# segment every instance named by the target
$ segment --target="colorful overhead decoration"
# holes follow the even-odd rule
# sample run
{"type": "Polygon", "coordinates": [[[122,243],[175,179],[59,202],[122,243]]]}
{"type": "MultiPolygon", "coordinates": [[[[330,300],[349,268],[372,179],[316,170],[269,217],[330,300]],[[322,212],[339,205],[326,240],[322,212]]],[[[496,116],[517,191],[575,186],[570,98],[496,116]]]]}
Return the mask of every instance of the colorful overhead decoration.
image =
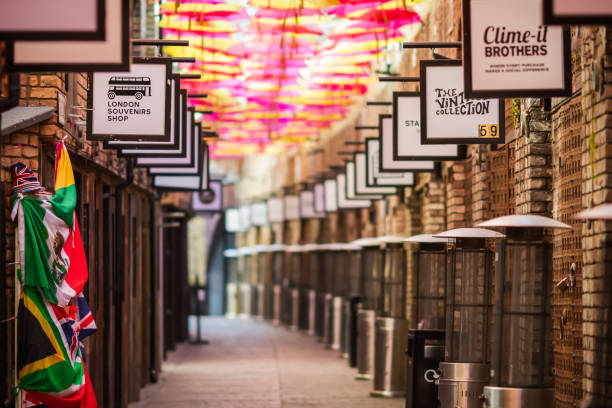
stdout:
{"type": "Polygon", "coordinates": [[[180,64],[181,72],[200,73],[202,78],[195,80],[183,80],[181,85],[191,93],[207,93],[209,98],[190,100],[190,104],[203,113],[202,121],[220,135],[211,148],[212,158],[237,157],[257,153],[276,154],[305,141],[317,140],[322,130],[329,128],[333,122],[342,120],[375,79],[374,71],[377,63],[385,60],[393,49],[397,50],[404,37],[399,28],[422,21],[414,6],[426,0],[181,0],[162,2],[160,24],[164,38],[190,40],[190,47],[167,47],[163,50],[169,55],[177,57],[195,57],[196,62],[180,64]]]}

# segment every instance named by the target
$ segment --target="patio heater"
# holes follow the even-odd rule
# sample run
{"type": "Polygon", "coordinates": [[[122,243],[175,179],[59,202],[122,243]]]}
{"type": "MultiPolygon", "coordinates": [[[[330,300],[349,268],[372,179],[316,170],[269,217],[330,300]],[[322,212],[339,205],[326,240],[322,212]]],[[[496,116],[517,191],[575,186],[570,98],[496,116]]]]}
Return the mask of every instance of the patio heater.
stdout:
{"type": "Polygon", "coordinates": [[[310,305],[309,301],[310,285],[310,259],[311,261],[310,255],[316,248],[316,244],[305,244],[300,246],[299,257],[299,277],[298,275],[299,298],[298,302],[299,306],[298,326],[300,331],[309,332],[310,328],[310,311],[309,309],[310,305]]]}
{"type": "Polygon", "coordinates": [[[272,297],[271,301],[272,309],[272,323],[275,325],[280,325],[282,313],[282,297],[283,277],[285,262],[285,246],[282,244],[273,244],[269,246],[270,256],[270,260],[272,272],[272,297]]]}
{"type": "Polygon", "coordinates": [[[258,287],[258,313],[266,320],[270,321],[273,319],[272,306],[272,275],[273,273],[271,263],[271,245],[262,245],[259,252],[258,259],[259,280],[258,287]]]}
{"type": "Polygon", "coordinates": [[[253,317],[258,320],[262,320],[264,317],[264,287],[263,282],[264,268],[266,253],[266,245],[254,245],[252,249],[251,261],[252,265],[251,282],[251,308],[253,317]]]}
{"type": "Polygon", "coordinates": [[[238,306],[238,295],[237,291],[238,279],[238,250],[231,248],[233,249],[226,249],[224,252],[226,271],[225,279],[226,283],[226,317],[230,318],[234,318],[237,316],[238,306]]]}
{"type": "Polygon", "coordinates": [[[343,300],[348,282],[348,267],[345,254],[342,243],[336,243],[329,246],[329,250],[332,255],[331,271],[327,275],[330,281],[331,302],[327,303],[329,310],[329,326],[328,331],[329,335],[328,340],[327,347],[333,350],[340,351],[341,347],[342,315],[343,300]]]}
{"type": "Polygon", "coordinates": [[[356,338],[357,306],[360,299],[361,291],[361,246],[349,243],[342,245],[343,256],[345,257],[347,276],[346,275],[347,284],[343,298],[342,311],[341,346],[341,357],[349,360],[349,366],[356,367],[356,338]]]}
{"type": "Polygon", "coordinates": [[[436,238],[429,234],[421,234],[409,238],[405,241],[413,247],[414,294],[412,303],[414,328],[408,330],[406,368],[406,408],[438,408],[438,390],[435,382],[426,377],[426,373],[436,372],[440,362],[444,360],[445,318],[446,252],[447,239],[436,238]]]}
{"type": "Polygon", "coordinates": [[[315,244],[309,244],[310,248],[306,253],[308,269],[308,282],[309,282],[307,295],[308,309],[308,334],[313,336],[317,334],[316,329],[317,317],[321,312],[318,313],[317,308],[318,307],[317,300],[318,295],[321,291],[322,287],[320,279],[321,275],[320,271],[322,267],[321,256],[321,245],[315,244]]]}
{"type": "Polygon", "coordinates": [[[375,346],[373,388],[369,395],[376,397],[396,398],[405,396],[406,374],[406,357],[408,321],[406,319],[406,255],[403,242],[406,238],[393,236],[384,236],[379,239],[382,256],[383,272],[380,280],[377,310],[377,316],[375,322],[375,346]]]}
{"type": "Polygon", "coordinates": [[[494,252],[490,249],[490,239],[502,239],[504,234],[481,228],[458,228],[435,235],[436,237],[450,239],[446,253],[447,272],[445,304],[446,327],[445,340],[445,360],[439,364],[438,395],[441,408],[480,408],[482,404],[480,397],[484,386],[488,384],[490,375],[489,336],[491,309],[491,277],[493,269],[494,252]]]}
{"type": "Polygon", "coordinates": [[[330,317],[326,315],[325,301],[327,293],[326,287],[327,283],[326,277],[327,271],[332,269],[327,264],[330,258],[328,254],[329,250],[329,244],[318,244],[317,249],[315,252],[318,256],[318,268],[313,267],[312,271],[316,273],[316,278],[311,275],[311,279],[316,280],[317,285],[315,289],[315,318],[314,327],[315,335],[318,339],[318,341],[325,343],[326,330],[327,324],[325,319],[330,317]]]}
{"type": "Polygon", "coordinates": [[[335,269],[336,243],[324,244],[323,261],[323,289],[324,293],[323,298],[323,331],[322,342],[327,347],[331,347],[332,342],[333,316],[333,295],[336,273],[335,269]]]}
{"type": "Polygon", "coordinates": [[[491,385],[484,387],[483,406],[489,408],[536,407],[543,408],[550,408],[554,407],[552,368],[552,329],[551,308],[552,246],[546,236],[545,229],[572,228],[567,225],[553,219],[537,215],[510,215],[496,218],[483,222],[479,226],[491,228],[505,228],[507,238],[496,246],[496,266],[493,320],[493,343],[491,357],[491,385]]]}
{"type": "Polygon", "coordinates": [[[296,331],[299,329],[300,305],[300,289],[301,267],[301,259],[302,252],[301,245],[292,245],[287,247],[288,257],[288,274],[289,278],[288,287],[288,295],[289,325],[291,330],[296,331]]]}
{"type": "Polygon", "coordinates": [[[239,288],[239,317],[244,319],[249,317],[252,311],[251,306],[252,305],[251,292],[252,260],[252,247],[240,247],[238,250],[238,257],[239,267],[238,265],[240,287],[239,288]]]}
{"type": "Polygon", "coordinates": [[[355,378],[357,380],[368,380],[372,378],[374,359],[375,333],[374,326],[378,301],[380,290],[383,261],[378,238],[362,238],[352,242],[352,243],[361,247],[362,282],[363,294],[357,314],[357,368],[358,372],[355,378]]]}

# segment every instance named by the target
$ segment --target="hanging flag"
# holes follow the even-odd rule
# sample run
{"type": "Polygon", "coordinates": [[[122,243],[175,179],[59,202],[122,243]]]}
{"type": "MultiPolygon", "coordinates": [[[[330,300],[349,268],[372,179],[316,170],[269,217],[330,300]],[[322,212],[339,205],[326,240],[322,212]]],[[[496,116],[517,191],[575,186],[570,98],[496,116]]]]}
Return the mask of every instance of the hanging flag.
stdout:
{"type": "MultiPolygon", "coordinates": [[[[34,195],[23,196],[14,186],[13,190],[18,193],[12,212],[13,219],[18,216],[18,232],[21,268],[19,272],[20,280],[25,287],[38,287],[49,301],[60,306],[66,306],[72,298],[82,291],[88,277],[87,264],[75,212],[76,202],[76,191],[72,167],[64,144],[60,141],[57,146],[55,194],[51,197],[47,194],[36,190],[34,195]]],[[[16,182],[22,173],[30,171],[23,163],[16,163],[11,167],[16,182]]]]}

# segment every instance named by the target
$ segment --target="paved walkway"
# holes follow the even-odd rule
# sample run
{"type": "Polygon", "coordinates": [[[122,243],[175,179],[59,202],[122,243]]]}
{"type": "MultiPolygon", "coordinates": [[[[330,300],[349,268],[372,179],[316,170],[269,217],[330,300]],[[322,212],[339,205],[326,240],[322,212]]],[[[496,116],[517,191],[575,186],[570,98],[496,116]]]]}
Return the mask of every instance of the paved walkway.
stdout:
{"type": "Polygon", "coordinates": [[[210,345],[180,345],[164,365],[160,382],[145,388],[141,393],[141,401],[131,404],[129,408],[209,408],[283,408],[314,407],[337,408],[399,408],[404,406],[404,399],[387,400],[369,397],[371,381],[354,381],[355,370],[348,367],[346,360],[340,359],[337,352],[326,349],[312,337],[275,327],[265,322],[216,318],[206,318],[203,326],[210,345]]]}

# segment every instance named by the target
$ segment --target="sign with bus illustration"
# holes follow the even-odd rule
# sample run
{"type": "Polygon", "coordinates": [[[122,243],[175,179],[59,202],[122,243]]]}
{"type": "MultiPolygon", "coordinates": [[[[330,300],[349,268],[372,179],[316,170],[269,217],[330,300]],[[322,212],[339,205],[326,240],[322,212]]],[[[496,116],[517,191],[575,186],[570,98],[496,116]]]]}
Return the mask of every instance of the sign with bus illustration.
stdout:
{"type": "Polygon", "coordinates": [[[169,58],[136,58],[130,66],[129,72],[96,72],[91,74],[92,79],[88,97],[88,113],[87,136],[88,140],[99,140],[123,142],[143,141],[161,143],[170,141],[171,135],[170,128],[171,78],[171,67],[169,58]]]}

